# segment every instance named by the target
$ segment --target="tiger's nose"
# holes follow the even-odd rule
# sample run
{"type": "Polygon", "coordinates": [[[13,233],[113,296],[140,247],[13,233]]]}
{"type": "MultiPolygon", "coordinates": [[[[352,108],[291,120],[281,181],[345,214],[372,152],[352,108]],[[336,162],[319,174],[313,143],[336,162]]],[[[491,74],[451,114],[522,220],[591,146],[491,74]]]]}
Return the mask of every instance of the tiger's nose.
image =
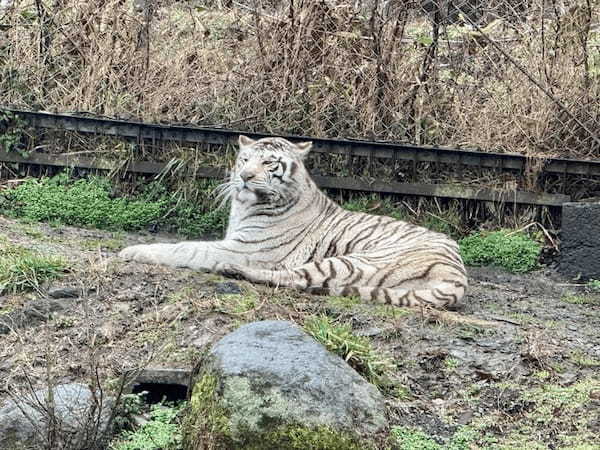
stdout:
{"type": "Polygon", "coordinates": [[[246,170],[243,170],[240,174],[240,178],[245,182],[253,178],[254,178],[255,174],[250,171],[246,170]]]}

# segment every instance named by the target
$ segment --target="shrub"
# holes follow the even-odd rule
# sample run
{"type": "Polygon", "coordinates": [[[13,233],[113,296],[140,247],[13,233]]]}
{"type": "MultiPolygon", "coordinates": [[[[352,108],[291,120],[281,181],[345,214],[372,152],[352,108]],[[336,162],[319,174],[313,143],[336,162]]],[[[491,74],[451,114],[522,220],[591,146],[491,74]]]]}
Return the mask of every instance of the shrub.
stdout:
{"type": "Polygon", "coordinates": [[[109,180],[96,177],[89,179],[71,180],[65,173],[51,178],[31,179],[9,191],[5,194],[6,202],[5,207],[13,214],[30,220],[41,221],[56,221],[69,225],[84,226],[108,229],[139,230],[159,220],[164,206],[163,202],[148,202],[131,200],[123,198],[111,198],[111,189],[109,180]]]}
{"type": "Polygon", "coordinates": [[[431,437],[422,431],[414,427],[396,426],[391,429],[391,438],[398,450],[468,450],[476,447],[471,443],[477,438],[477,433],[467,427],[463,427],[459,428],[449,441],[443,445],[439,444],[431,437]]]}
{"type": "Polygon", "coordinates": [[[177,407],[166,407],[162,405],[156,405],[152,407],[150,414],[150,420],[135,431],[126,431],[111,444],[110,450],[165,450],[181,448],[181,426],[179,418],[179,412],[183,408],[184,404],[177,407]]]}
{"type": "Polygon", "coordinates": [[[157,226],[165,231],[174,232],[189,237],[222,234],[226,227],[228,216],[228,210],[224,208],[216,208],[210,198],[210,192],[216,187],[214,182],[202,181],[192,187],[196,194],[187,198],[179,192],[170,193],[164,185],[157,182],[149,183],[139,196],[127,198],[116,198],[111,195],[112,188],[110,179],[97,177],[75,180],[64,173],[51,178],[31,179],[16,187],[0,194],[0,212],[34,221],[52,221],[68,225],[100,228],[101,229],[133,231],[157,226]]]}
{"type": "Polygon", "coordinates": [[[475,266],[491,265],[501,267],[511,272],[518,273],[528,272],[536,267],[541,250],[541,245],[523,233],[510,233],[506,230],[489,233],[475,233],[460,240],[459,243],[461,255],[465,264],[475,266]]]}

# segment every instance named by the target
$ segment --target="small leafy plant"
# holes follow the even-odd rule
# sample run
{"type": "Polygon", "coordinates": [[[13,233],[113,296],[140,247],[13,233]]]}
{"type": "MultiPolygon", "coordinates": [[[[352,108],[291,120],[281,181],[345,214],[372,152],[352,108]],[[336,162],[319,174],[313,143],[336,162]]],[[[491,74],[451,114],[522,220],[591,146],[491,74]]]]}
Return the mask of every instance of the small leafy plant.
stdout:
{"type": "Polygon", "coordinates": [[[31,179],[9,191],[5,194],[13,214],[26,219],[37,221],[57,221],[64,224],[109,229],[139,230],[157,221],[161,214],[164,204],[159,202],[147,202],[111,197],[111,189],[109,180],[96,177],[88,179],[71,180],[65,173],[51,178],[31,179]]]}
{"type": "Polygon", "coordinates": [[[600,280],[594,279],[590,279],[587,284],[588,289],[594,292],[600,292],[600,280]]]}
{"type": "Polygon", "coordinates": [[[459,241],[460,253],[465,264],[475,266],[484,266],[489,265],[501,267],[513,273],[523,273],[536,269],[541,249],[541,245],[522,232],[512,233],[506,230],[489,233],[482,232],[472,234],[459,241]]]}
{"type": "Polygon", "coordinates": [[[110,450],[175,450],[181,447],[182,436],[181,432],[180,413],[185,404],[174,407],[169,407],[162,405],[154,405],[150,412],[150,420],[134,431],[125,431],[114,441],[110,444],[110,450]]]}
{"type": "Polygon", "coordinates": [[[449,441],[443,445],[439,443],[422,431],[414,427],[396,426],[391,429],[391,439],[397,449],[402,450],[468,450],[475,447],[471,444],[477,438],[477,433],[473,430],[465,426],[458,429],[449,441]]]}
{"type": "Polygon", "coordinates": [[[134,231],[151,227],[192,237],[221,234],[225,229],[229,212],[223,208],[216,208],[210,196],[215,184],[201,181],[197,187],[197,195],[192,199],[187,199],[177,192],[170,194],[166,187],[158,182],[150,183],[141,194],[133,197],[116,197],[112,195],[113,188],[109,179],[97,177],[74,180],[64,173],[51,178],[31,179],[0,194],[0,212],[32,221],[44,221],[53,223],[113,230],[134,231]]]}
{"type": "Polygon", "coordinates": [[[351,325],[345,324],[335,325],[330,318],[326,316],[310,317],[304,324],[305,330],[330,351],[342,357],[351,366],[371,382],[375,384],[380,384],[382,377],[392,366],[390,359],[380,354],[372,348],[370,340],[366,337],[358,336],[352,333],[351,325]]]}
{"type": "Polygon", "coordinates": [[[561,297],[561,301],[573,304],[580,305],[600,305],[600,299],[595,296],[591,295],[582,295],[568,294],[561,297]]]}

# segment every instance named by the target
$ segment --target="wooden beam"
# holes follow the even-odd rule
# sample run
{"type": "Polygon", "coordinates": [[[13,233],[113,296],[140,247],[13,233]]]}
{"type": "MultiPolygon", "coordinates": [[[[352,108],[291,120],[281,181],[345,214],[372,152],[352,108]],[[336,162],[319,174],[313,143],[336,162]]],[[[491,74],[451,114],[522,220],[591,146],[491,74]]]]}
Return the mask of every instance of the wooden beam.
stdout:
{"type": "MultiPolygon", "coordinates": [[[[401,183],[376,180],[372,181],[348,177],[315,176],[312,177],[321,188],[420,196],[511,203],[558,207],[565,203],[570,201],[570,195],[539,193],[523,191],[499,191],[487,189],[476,189],[460,185],[446,184],[401,183]]],[[[63,168],[82,168],[94,170],[113,170],[122,169],[128,172],[149,175],[157,175],[168,169],[168,164],[142,161],[126,163],[122,161],[66,155],[38,154],[25,157],[15,153],[0,152],[0,162],[47,166],[63,168]]],[[[204,178],[224,179],[227,173],[227,169],[212,167],[199,167],[193,169],[193,173],[197,177],[204,178]]],[[[192,174],[191,168],[187,173],[188,176],[192,174]]]]}

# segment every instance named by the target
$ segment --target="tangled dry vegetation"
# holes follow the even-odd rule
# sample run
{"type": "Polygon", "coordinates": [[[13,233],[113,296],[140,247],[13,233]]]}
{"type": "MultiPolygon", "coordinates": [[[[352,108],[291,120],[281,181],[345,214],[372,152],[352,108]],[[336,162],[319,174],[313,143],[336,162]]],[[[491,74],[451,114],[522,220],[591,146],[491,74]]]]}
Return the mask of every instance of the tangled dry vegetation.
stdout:
{"type": "Polygon", "coordinates": [[[145,120],[194,123],[270,132],[405,141],[426,144],[479,147],[485,150],[519,152],[532,156],[598,157],[600,153],[600,112],[599,3],[588,1],[532,0],[391,2],[375,0],[366,2],[313,1],[177,2],[171,0],[138,2],[65,0],[60,2],[13,0],[0,13],[0,103],[38,109],[89,112],[111,116],[140,118],[145,120]]]}

